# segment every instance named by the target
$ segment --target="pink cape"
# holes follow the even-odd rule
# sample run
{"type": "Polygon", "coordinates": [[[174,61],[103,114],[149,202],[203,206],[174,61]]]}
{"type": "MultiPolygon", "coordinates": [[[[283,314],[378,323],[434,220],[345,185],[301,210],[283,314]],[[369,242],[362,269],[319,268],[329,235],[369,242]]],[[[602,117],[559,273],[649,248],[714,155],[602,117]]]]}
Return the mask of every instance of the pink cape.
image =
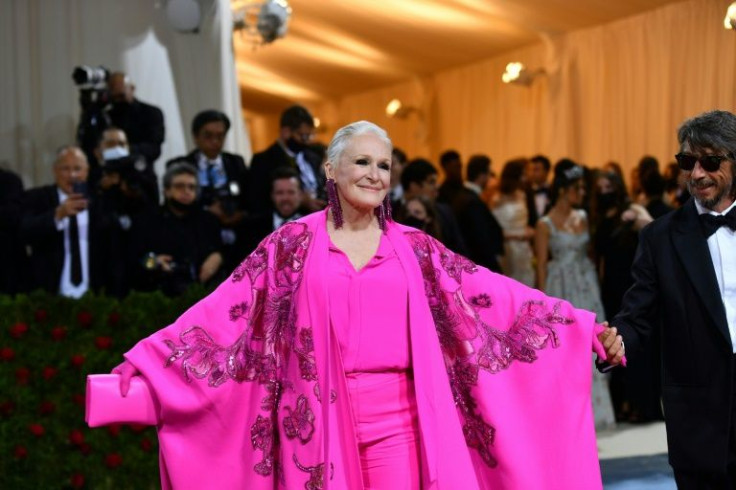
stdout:
{"type": "MultiPolygon", "coordinates": [[[[337,340],[329,325],[327,279],[323,273],[329,248],[324,211],[285,225],[264,240],[218,289],[185,312],[175,323],[138,343],[125,357],[145,375],[160,404],[159,427],[162,488],[335,489],[362,489],[361,474],[337,340]]],[[[439,242],[411,228],[389,222],[387,232],[408,280],[410,343],[422,447],[423,489],[601,489],[591,403],[591,349],[606,357],[595,335],[602,328],[594,323],[594,315],[480,267],[444,248],[439,242]]]]}

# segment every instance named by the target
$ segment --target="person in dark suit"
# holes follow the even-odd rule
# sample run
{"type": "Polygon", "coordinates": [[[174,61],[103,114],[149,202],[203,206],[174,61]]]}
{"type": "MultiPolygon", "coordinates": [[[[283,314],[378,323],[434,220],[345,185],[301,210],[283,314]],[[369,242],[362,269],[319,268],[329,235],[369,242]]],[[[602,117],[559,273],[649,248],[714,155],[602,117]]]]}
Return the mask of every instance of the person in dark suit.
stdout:
{"type": "MultiPolygon", "coordinates": [[[[401,207],[408,201],[418,195],[423,196],[434,206],[434,210],[440,229],[442,243],[455,252],[467,256],[468,252],[463,236],[451,207],[444,203],[436,202],[438,191],[438,171],[427,159],[417,158],[408,163],[401,174],[401,184],[404,191],[401,207]]],[[[408,214],[402,209],[398,209],[395,214],[401,218],[408,214]]]]}
{"type": "Polygon", "coordinates": [[[21,211],[21,205],[23,193],[23,185],[21,180],[15,173],[0,168],[0,256],[3,262],[0,268],[0,294],[15,294],[23,289],[21,282],[23,276],[20,272],[21,258],[22,256],[19,237],[19,230],[21,211]]]}
{"type": "Polygon", "coordinates": [[[666,186],[666,182],[663,176],[656,170],[643,175],[641,179],[641,186],[645,201],[644,206],[651,216],[656,219],[668,213],[674,209],[673,207],[664,202],[664,193],[666,186]]]}
{"type": "Polygon", "coordinates": [[[549,175],[551,168],[551,161],[545,156],[540,154],[535,156],[530,159],[525,170],[527,186],[526,193],[528,216],[528,225],[533,228],[535,227],[537,220],[543,216],[548,212],[551,205],[549,175]]]}
{"type": "Polygon", "coordinates": [[[437,201],[451,205],[454,200],[464,189],[463,174],[462,176],[463,167],[460,155],[456,150],[447,150],[440,155],[440,165],[445,175],[444,182],[439,186],[437,201]]]}
{"type": "Polygon", "coordinates": [[[76,146],[66,146],[58,152],[54,165],[55,184],[31,189],[24,196],[21,223],[21,237],[28,251],[30,284],[31,289],[39,288],[73,298],[81,297],[88,290],[98,291],[103,290],[109,294],[120,295],[121,291],[120,281],[122,261],[112,259],[118,256],[115,223],[89,196],[84,185],[89,167],[83,151],[76,146]]]}
{"type": "Polygon", "coordinates": [[[627,355],[632,358],[645,355],[639,347],[656,329],[661,333],[662,363],[662,394],[670,461],[679,489],[727,489],[736,484],[736,308],[736,215],[736,115],[723,111],[711,111],[685,121],[677,132],[680,149],[677,159],[693,198],[682,207],[656,220],[642,230],[632,270],[634,283],[624,297],[621,311],[611,322],[625,342],[627,355]]]}
{"type": "Polygon", "coordinates": [[[165,137],[165,130],[163,113],[159,108],[141,101],[134,97],[135,87],[126,74],[121,72],[115,72],[108,78],[108,89],[112,105],[107,111],[107,115],[112,125],[123,130],[127,136],[131,153],[143,156],[147,163],[149,171],[153,171],[153,166],[161,153],[161,146],[165,137]]]}
{"type": "Polygon", "coordinates": [[[247,253],[252,252],[265,237],[286,223],[300,218],[308,212],[302,206],[304,192],[297,170],[287,167],[275,169],[270,186],[271,206],[268,213],[248,217],[245,226],[248,242],[247,253]]]}
{"type": "Polygon", "coordinates": [[[504,254],[504,240],[503,231],[498,222],[480,196],[491,176],[491,159],[484,155],[476,155],[470,158],[466,171],[466,179],[465,186],[456,193],[451,204],[468,250],[468,257],[476,263],[495,272],[502,272],[497,257],[504,254]]]}
{"type": "Polygon", "coordinates": [[[168,167],[163,179],[165,202],[161,207],[139,218],[134,224],[132,235],[131,267],[135,272],[134,288],[142,290],[159,290],[170,296],[180,295],[194,283],[213,284],[225,279],[226,275],[221,269],[222,263],[220,227],[217,218],[197,205],[198,173],[195,167],[185,162],[179,162],[168,167]]]}
{"type": "Polygon", "coordinates": [[[230,272],[245,258],[247,247],[243,227],[247,213],[249,176],[244,160],[241,156],[223,151],[225,140],[231,124],[229,118],[222,111],[206,110],[197,114],[192,121],[192,134],[197,148],[187,155],[167,161],[167,168],[176,163],[188,163],[198,170],[198,179],[200,192],[199,203],[217,218],[222,228],[222,251],[225,261],[224,268],[230,272]]]}
{"type": "Polygon", "coordinates": [[[253,156],[250,168],[251,177],[249,191],[249,211],[255,215],[267,213],[270,207],[269,183],[273,173],[277,168],[290,167],[298,171],[304,190],[304,207],[311,211],[323,209],[326,204],[324,192],[325,180],[321,158],[308,147],[314,135],[314,119],[307,109],[297,104],[288,108],[282,113],[280,121],[280,136],[268,149],[253,156]]]}

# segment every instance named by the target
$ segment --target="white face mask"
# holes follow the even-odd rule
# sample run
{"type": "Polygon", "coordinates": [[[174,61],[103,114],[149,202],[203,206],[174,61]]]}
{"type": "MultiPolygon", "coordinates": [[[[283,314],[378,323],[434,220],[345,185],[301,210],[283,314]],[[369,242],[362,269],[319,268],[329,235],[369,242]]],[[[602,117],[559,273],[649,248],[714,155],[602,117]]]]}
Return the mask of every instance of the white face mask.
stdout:
{"type": "Polygon", "coordinates": [[[105,161],[113,160],[129,156],[129,152],[128,148],[120,146],[116,146],[103,150],[102,154],[105,161]]]}

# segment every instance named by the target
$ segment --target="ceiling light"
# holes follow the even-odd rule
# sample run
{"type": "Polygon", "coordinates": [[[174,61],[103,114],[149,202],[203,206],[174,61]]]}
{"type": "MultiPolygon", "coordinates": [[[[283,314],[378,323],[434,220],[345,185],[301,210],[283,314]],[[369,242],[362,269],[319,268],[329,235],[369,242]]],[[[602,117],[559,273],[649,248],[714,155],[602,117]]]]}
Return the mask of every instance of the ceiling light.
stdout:
{"type": "Polygon", "coordinates": [[[505,71],[502,75],[502,79],[503,83],[510,83],[524,85],[530,85],[534,78],[545,73],[545,70],[541,68],[531,72],[522,62],[512,62],[507,65],[505,71]]]}
{"type": "Polygon", "coordinates": [[[252,38],[255,45],[269,44],[277,39],[285,36],[288,30],[288,24],[291,16],[292,10],[287,0],[266,0],[262,2],[251,2],[239,3],[237,8],[233,11],[233,30],[246,34],[252,38]]]}
{"type": "Polygon", "coordinates": [[[726,15],[724,19],[724,27],[727,29],[736,29],[736,2],[734,2],[728,7],[726,15]]]}
{"type": "Polygon", "coordinates": [[[387,116],[392,118],[395,117],[403,117],[399,114],[402,112],[403,106],[402,102],[398,99],[393,99],[387,104],[385,112],[387,116]]]}

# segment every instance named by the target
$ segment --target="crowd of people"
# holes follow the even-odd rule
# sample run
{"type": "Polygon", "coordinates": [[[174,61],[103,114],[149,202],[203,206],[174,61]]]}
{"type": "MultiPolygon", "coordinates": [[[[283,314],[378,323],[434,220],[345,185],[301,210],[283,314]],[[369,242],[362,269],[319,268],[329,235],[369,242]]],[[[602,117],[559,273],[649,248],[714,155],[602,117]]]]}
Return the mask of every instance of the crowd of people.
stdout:
{"type": "MultiPolygon", "coordinates": [[[[593,375],[593,414],[596,427],[608,427],[618,421],[641,422],[663,418],[659,392],[671,421],[695,412],[702,426],[715,427],[730,416],[722,394],[731,392],[733,356],[733,261],[727,252],[734,239],[733,166],[736,117],[716,110],[685,122],[677,135],[682,151],[662,171],[656,158],[645,155],[626,178],[616,161],[595,168],[564,158],[553,164],[544,154],[512,159],[495,172],[489,155],[462,156],[452,149],[442,153],[437,163],[405,155],[378,126],[362,121],[340,129],[328,147],[314,141],[315,125],[310,111],[296,104],[281,113],[279,138],[247,165],[243,157],[223,151],[231,121],[219,110],[202,110],[190,124],[195,149],[167,162],[160,189],[154,169],[165,134],[162,111],[134,97],[134,86],[124,73],[114,73],[107,82],[111,102],[93,148],[70,145],[58,150],[53,165],[54,184],[25,190],[19,177],[0,169],[0,245],[7,266],[0,269],[0,293],[11,294],[40,289],[77,299],[89,291],[122,297],[132,290],[157,290],[176,296],[196,283],[220,287],[171,326],[140,343],[117,370],[127,381],[135,373],[176,385],[179,374],[161,371],[161,358],[169,364],[198,352],[212,363],[183,364],[185,377],[208,378],[212,388],[230,379],[259,382],[236,396],[256,397],[270,414],[235,432],[252,436],[255,474],[322,481],[326,469],[300,462],[296,444],[283,443],[293,454],[295,469],[274,468],[276,443],[257,435],[275,430],[270,397],[288,396],[285,436],[307,446],[315,429],[315,409],[327,428],[334,417],[329,404],[366,418],[365,432],[353,434],[360,447],[360,462],[324,429],[323,440],[342,448],[331,457],[362,467],[362,477],[346,466],[338,476],[346,481],[381,479],[381,441],[397,438],[402,457],[391,460],[391,474],[403,474],[409,488],[418,488],[418,478],[454,480],[458,466],[473,466],[480,482],[497,463],[492,449],[495,429],[486,423],[486,391],[475,389],[502,378],[478,377],[481,370],[496,374],[515,362],[538,362],[535,351],[558,345],[558,335],[592,337],[599,358],[620,363],[626,342],[632,354],[628,369],[593,375]],[[216,316],[209,303],[228,307],[217,312],[225,315],[244,332],[233,345],[227,321],[218,319],[212,330],[230,341],[229,347],[213,343],[206,329],[195,330],[216,316]],[[400,412],[396,427],[372,427],[376,413],[359,413],[343,404],[345,392],[349,401],[368,400],[367,408],[400,412]],[[460,410],[464,427],[426,426],[433,405],[460,410]],[[708,374],[689,358],[690,347],[718,366],[714,380],[727,388],[713,394],[700,385],[708,374]],[[456,459],[460,433],[479,458],[456,459]],[[370,328],[374,342],[393,338],[366,351],[353,350],[370,328]],[[437,436],[448,444],[441,459],[419,447],[435,445],[437,436]],[[435,350],[433,337],[417,327],[433,322],[441,344],[435,350]],[[404,394],[396,399],[382,398],[384,382],[404,394]],[[246,283],[254,301],[245,303],[235,290],[246,283]],[[299,357],[299,374],[285,363],[292,351],[299,357]],[[726,357],[723,350],[718,330],[732,343],[726,357]],[[704,332],[692,326],[716,322],[717,330],[704,332]],[[557,297],[570,305],[543,311],[557,297]],[[447,372],[451,387],[431,382],[447,372]],[[567,322],[576,329],[558,330],[556,324],[567,322]],[[408,232],[396,222],[427,233],[408,232]],[[498,295],[506,307],[492,308],[498,295]],[[217,365],[228,351],[229,365],[217,365]],[[374,390],[362,382],[375,379],[374,390]],[[699,232],[707,225],[706,241],[699,232]]],[[[706,438],[731,458],[714,470],[688,442],[700,436],[684,422],[668,432],[677,482],[720,481],[733,473],[734,436],[706,438]]],[[[536,391],[542,389],[545,362],[553,362],[555,373],[569,360],[581,359],[571,344],[552,361],[541,361],[530,371],[536,391]]],[[[516,410],[545,413],[556,398],[551,391],[539,403],[509,404],[516,410]]],[[[564,445],[578,422],[557,416],[564,445]]],[[[526,383],[517,381],[499,385],[504,394],[522,392],[526,383]]],[[[570,445],[584,459],[595,452],[594,446],[570,445]]],[[[228,396],[224,389],[223,410],[240,409],[228,396]]],[[[564,405],[577,399],[573,388],[560,399],[564,405]]],[[[513,478],[544,477],[518,471],[513,478]]]]}
{"type": "MultiPolygon", "coordinates": [[[[325,171],[326,147],[314,141],[314,119],[307,109],[296,104],[282,113],[278,140],[247,164],[241,156],[223,151],[230,125],[228,117],[219,110],[204,110],[195,116],[190,126],[195,149],[166,163],[161,196],[154,168],[165,133],[161,110],[134,97],[134,85],[124,73],[113,73],[107,81],[111,102],[108,111],[109,124],[101,132],[92,152],[72,145],[59,149],[53,164],[54,183],[24,191],[19,177],[3,169],[0,174],[0,237],[7,265],[0,273],[0,292],[8,294],[40,289],[77,298],[89,290],[122,297],[132,290],[159,290],[174,296],[196,283],[214,286],[227,277],[261,240],[280,226],[328,206],[325,171]]],[[[477,264],[596,313],[599,322],[616,316],[624,293],[633,282],[630,272],[640,228],[688,200],[687,190],[678,181],[678,164],[668,165],[663,176],[655,158],[645,155],[631,173],[631,187],[626,187],[620,165],[612,162],[597,170],[563,158],[554,167],[545,155],[510,160],[496,173],[487,154],[472,155],[464,166],[461,155],[452,149],[442,153],[437,165],[424,158],[409,159],[401,149],[393,148],[389,197],[393,219],[424,231],[477,264]]],[[[615,373],[610,381],[613,405],[605,381],[598,375],[594,386],[598,427],[611,426],[615,420],[646,421],[661,417],[656,389],[656,356],[650,364],[615,373]]]]}

